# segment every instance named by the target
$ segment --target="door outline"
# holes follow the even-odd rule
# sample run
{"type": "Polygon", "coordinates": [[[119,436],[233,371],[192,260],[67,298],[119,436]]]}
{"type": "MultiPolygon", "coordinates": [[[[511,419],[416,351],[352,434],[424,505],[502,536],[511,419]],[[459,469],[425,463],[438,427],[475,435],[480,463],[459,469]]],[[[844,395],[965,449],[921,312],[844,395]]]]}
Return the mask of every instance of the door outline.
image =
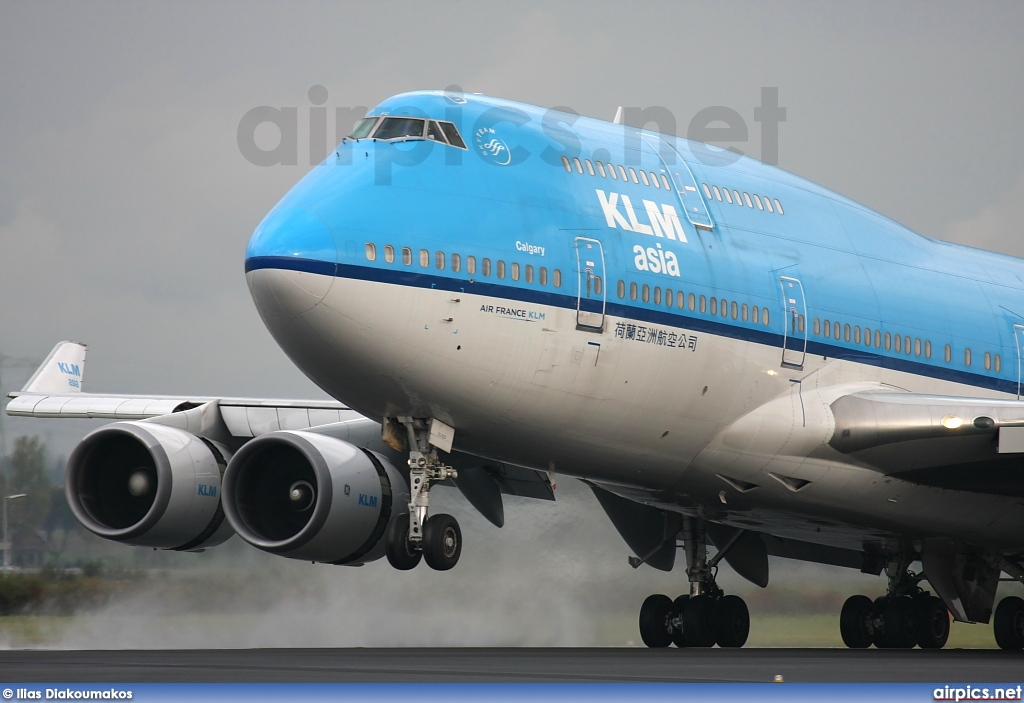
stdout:
{"type": "Polygon", "coordinates": [[[678,160],[675,169],[671,168],[654,142],[648,136],[638,131],[638,133],[658,157],[675,191],[682,209],[691,225],[697,229],[702,229],[708,231],[714,231],[714,223],[706,203],[697,186],[697,182],[692,172],[675,147],[670,144],[665,143],[675,153],[678,160]]]}
{"type": "Polygon", "coordinates": [[[802,370],[805,359],[808,339],[806,300],[801,281],[797,278],[790,276],[779,276],[780,290],[782,294],[784,326],[784,333],[782,349],[782,366],[795,369],[802,370]]]}
{"type": "Polygon", "coordinates": [[[576,237],[574,242],[577,264],[577,330],[602,332],[604,328],[607,290],[603,246],[599,240],[586,237],[576,237]]]}
{"type": "Polygon", "coordinates": [[[1022,399],[1024,382],[1024,324],[1014,324],[1014,336],[1016,352],[1018,372],[1018,383],[1017,396],[1018,400],[1022,399]]]}

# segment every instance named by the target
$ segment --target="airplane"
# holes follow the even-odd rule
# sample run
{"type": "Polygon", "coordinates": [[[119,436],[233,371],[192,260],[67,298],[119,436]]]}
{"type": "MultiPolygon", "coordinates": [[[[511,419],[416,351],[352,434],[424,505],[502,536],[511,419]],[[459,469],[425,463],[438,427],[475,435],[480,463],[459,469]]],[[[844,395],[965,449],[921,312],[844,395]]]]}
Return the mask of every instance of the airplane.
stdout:
{"type": "Polygon", "coordinates": [[[586,483],[632,552],[629,565],[671,571],[681,549],[686,579],[678,598],[656,593],[642,603],[637,624],[647,647],[739,647],[747,640],[751,616],[745,602],[717,585],[722,560],[755,585],[768,586],[770,555],[885,575],[886,596],[851,595],[839,614],[839,633],[850,648],[942,648],[954,621],[991,624],[1002,649],[1024,649],[1024,599],[995,597],[1000,581],[1024,581],[1024,260],[926,238],[844,197],[775,167],[669,135],[481,95],[423,91],[393,96],[377,106],[265,216],[248,241],[244,274],[260,317],[287,357],[335,401],[318,402],[206,397],[140,397],[82,392],[85,345],[61,342],[7,409],[12,416],[115,419],[87,435],[68,458],[65,493],[76,518],[96,535],[127,544],[194,552],[215,546],[234,534],[269,554],[330,564],[361,565],[384,557],[396,569],[453,569],[464,538],[455,516],[430,512],[430,488],[454,484],[496,526],[504,522],[503,494],[553,500],[552,476],[572,476],[586,483]]]}

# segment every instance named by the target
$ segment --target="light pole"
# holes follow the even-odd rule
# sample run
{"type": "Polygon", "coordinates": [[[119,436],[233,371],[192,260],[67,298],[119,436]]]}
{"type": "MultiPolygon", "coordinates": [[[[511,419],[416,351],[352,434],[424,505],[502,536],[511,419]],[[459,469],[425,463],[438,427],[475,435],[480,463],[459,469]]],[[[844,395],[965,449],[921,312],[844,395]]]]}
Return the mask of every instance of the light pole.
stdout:
{"type": "Polygon", "coordinates": [[[5,496],[3,500],[3,565],[4,569],[10,568],[10,546],[8,530],[8,501],[25,497],[27,494],[22,493],[5,496]]]}

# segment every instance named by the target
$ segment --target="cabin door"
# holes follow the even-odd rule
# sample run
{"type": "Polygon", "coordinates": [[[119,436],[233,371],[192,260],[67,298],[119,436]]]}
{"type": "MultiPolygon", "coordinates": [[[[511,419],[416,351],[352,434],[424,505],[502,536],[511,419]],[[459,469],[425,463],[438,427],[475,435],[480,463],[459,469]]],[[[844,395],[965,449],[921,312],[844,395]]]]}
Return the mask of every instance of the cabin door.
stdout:
{"type": "Polygon", "coordinates": [[[787,275],[779,278],[785,314],[784,319],[784,336],[782,354],[782,366],[797,369],[802,369],[805,358],[807,343],[806,306],[803,288],[799,279],[787,275]]]}
{"type": "Polygon", "coordinates": [[[605,294],[605,265],[602,245],[598,240],[584,237],[576,237],[575,242],[577,265],[578,296],[577,317],[577,329],[598,332],[603,331],[606,299],[605,294]]]}
{"type": "Polygon", "coordinates": [[[1016,324],[1014,327],[1014,338],[1016,350],[1018,373],[1018,383],[1017,396],[1019,400],[1024,396],[1024,324],[1016,324]]]}

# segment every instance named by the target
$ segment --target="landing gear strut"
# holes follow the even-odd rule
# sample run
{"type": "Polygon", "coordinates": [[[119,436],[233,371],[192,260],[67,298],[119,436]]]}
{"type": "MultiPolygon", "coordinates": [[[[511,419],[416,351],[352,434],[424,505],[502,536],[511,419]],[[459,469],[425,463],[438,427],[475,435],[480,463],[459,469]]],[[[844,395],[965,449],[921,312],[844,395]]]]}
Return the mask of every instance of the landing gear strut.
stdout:
{"type": "Polygon", "coordinates": [[[918,584],[925,578],[908,570],[910,556],[903,551],[887,563],[886,572],[888,579],[887,594],[873,601],[862,595],[852,596],[845,602],[840,615],[840,635],[848,648],[866,648],[873,644],[878,648],[911,648],[918,644],[921,648],[936,649],[942,648],[948,640],[950,625],[948,612],[941,599],[922,590],[918,584]]]}
{"type": "Polygon", "coordinates": [[[709,561],[707,557],[706,536],[703,523],[700,519],[684,517],[682,535],[686,557],[689,592],[673,600],[664,595],[651,595],[642,604],[639,620],[641,638],[648,647],[657,648],[674,644],[678,647],[710,647],[717,643],[721,647],[742,647],[748,637],[750,621],[748,609],[744,601],[736,595],[725,595],[715,580],[717,565],[741,533],[728,543],[709,561]]]}
{"type": "Polygon", "coordinates": [[[414,568],[422,558],[432,569],[444,571],[453,568],[461,556],[462,536],[457,520],[452,516],[445,514],[429,515],[429,491],[432,483],[457,478],[457,470],[439,461],[436,448],[428,442],[429,426],[425,421],[402,416],[399,420],[408,433],[410,497],[408,512],[395,518],[388,530],[386,554],[389,562],[395,569],[406,570],[414,568]]]}

